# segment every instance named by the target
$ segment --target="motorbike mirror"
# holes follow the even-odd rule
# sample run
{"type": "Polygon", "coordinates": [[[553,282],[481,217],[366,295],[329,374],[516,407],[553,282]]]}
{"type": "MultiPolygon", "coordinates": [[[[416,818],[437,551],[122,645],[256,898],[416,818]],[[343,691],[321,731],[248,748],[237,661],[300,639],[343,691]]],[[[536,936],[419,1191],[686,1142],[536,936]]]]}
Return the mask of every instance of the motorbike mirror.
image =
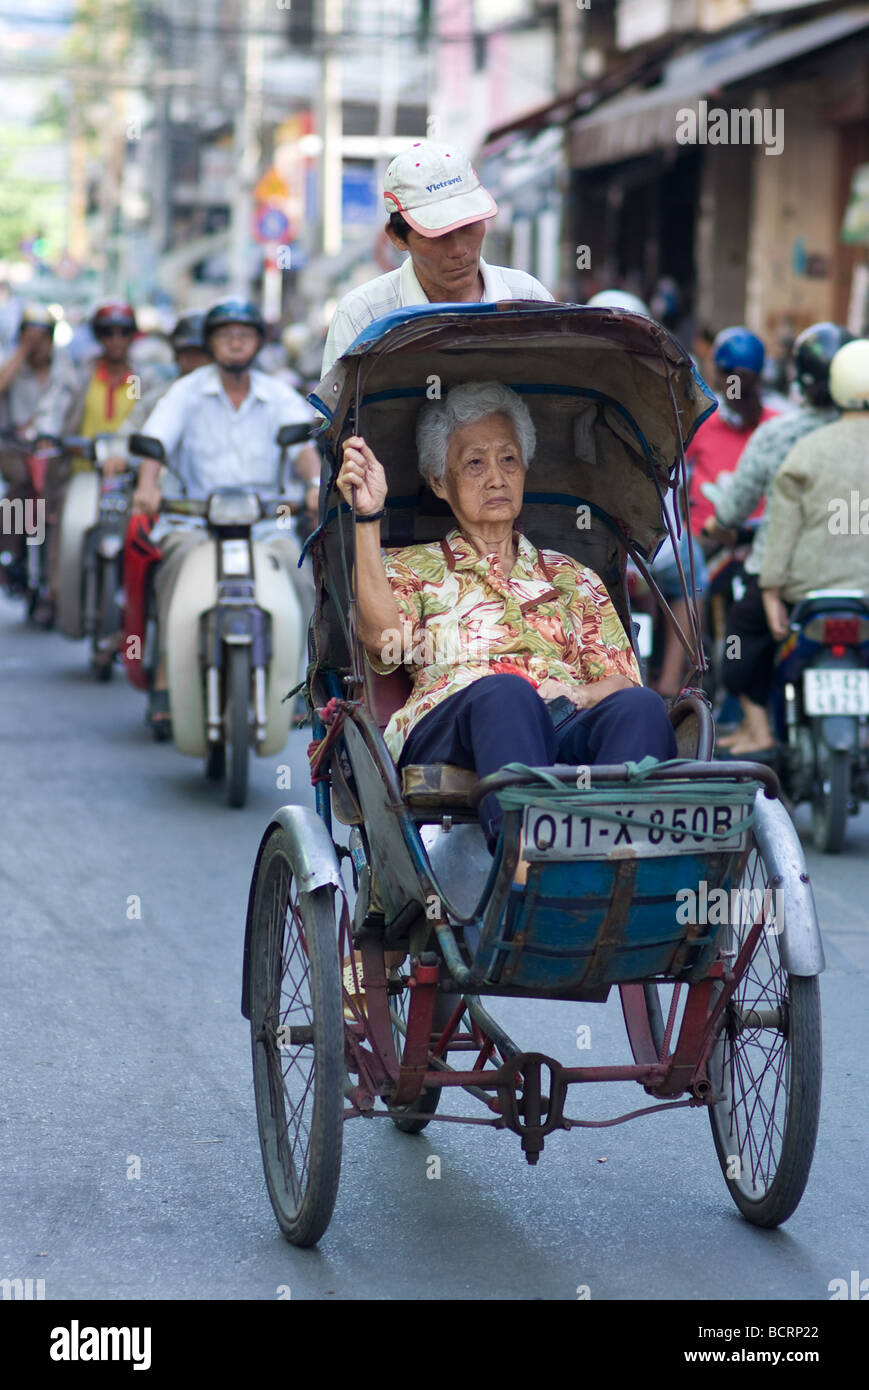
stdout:
{"type": "Polygon", "coordinates": [[[157,438],[138,433],[133,433],[128,442],[129,452],[134,455],[151,459],[165,464],[165,452],[161,441],[157,438]]]}
{"type": "Polygon", "coordinates": [[[306,442],[310,437],[310,424],[288,424],[281,427],[277,432],[276,441],[280,448],[284,449],[294,445],[306,442]]]}

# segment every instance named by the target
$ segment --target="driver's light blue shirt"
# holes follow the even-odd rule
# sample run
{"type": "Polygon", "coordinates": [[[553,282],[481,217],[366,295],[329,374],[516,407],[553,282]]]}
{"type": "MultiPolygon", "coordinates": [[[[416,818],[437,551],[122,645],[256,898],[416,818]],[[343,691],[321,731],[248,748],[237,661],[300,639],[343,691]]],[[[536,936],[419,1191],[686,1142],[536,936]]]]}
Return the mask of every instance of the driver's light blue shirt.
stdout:
{"type": "Polygon", "coordinates": [[[216,365],[209,364],[176,381],[159,400],[140,431],[161,440],[173,472],[167,476],[164,492],[168,498],[183,495],[176,473],[183,481],[190,498],[205,498],[217,487],[252,484],[268,488],[277,485],[280,452],[275,438],[281,425],[313,421],[315,413],[305,400],[287,384],[252,369],[248,394],[236,410],[222,387],[216,365]]]}

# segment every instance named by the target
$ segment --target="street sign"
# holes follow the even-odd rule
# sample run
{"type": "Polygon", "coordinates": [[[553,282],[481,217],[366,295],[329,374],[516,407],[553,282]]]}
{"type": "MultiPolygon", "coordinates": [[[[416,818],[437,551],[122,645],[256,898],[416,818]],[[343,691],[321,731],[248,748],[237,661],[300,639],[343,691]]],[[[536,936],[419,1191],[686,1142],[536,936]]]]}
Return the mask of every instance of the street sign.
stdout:
{"type": "Polygon", "coordinates": [[[254,190],[254,197],[259,202],[281,202],[290,195],[290,189],[275,167],[271,166],[260,179],[254,190]]]}
{"type": "Polygon", "coordinates": [[[290,227],[289,219],[281,209],[269,206],[261,206],[256,210],[254,233],[257,241],[262,243],[286,241],[289,237],[290,227]]]}
{"type": "Polygon", "coordinates": [[[377,223],[380,217],[381,203],[376,171],[360,166],[345,166],[342,176],[342,219],[345,224],[353,226],[371,226],[377,223]]]}

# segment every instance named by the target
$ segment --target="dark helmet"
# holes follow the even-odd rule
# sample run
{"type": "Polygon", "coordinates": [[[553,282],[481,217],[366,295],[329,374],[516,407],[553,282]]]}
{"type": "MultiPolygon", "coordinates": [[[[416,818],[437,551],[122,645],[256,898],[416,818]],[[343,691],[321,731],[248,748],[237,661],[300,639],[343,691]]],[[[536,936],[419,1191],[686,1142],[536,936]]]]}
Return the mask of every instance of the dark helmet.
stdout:
{"type": "Polygon", "coordinates": [[[26,327],[36,327],[47,330],[52,336],[58,320],[57,314],[49,307],[38,302],[29,302],[24,307],[19,322],[19,332],[26,327]]]}
{"type": "Polygon", "coordinates": [[[827,321],[821,321],[810,326],[800,333],[793,344],[792,355],[797,380],[806,398],[813,404],[824,405],[832,403],[829,387],[830,365],[839,348],[854,340],[854,336],[846,327],[827,321]]]}
{"type": "Polygon", "coordinates": [[[176,353],[185,349],[198,349],[204,352],[209,351],[204,332],[205,314],[201,312],[193,312],[179,317],[170,335],[170,342],[173,349],[176,353]]]}
{"type": "Polygon", "coordinates": [[[265,337],[265,323],[260,312],[252,302],[239,298],[229,298],[219,302],[210,309],[205,317],[203,333],[206,343],[214,331],[221,327],[236,324],[252,327],[258,332],[261,342],[265,337]]]}
{"type": "Polygon", "coordinates": [[[129,329],[131,333],[135,333],[137,329],[135,313],[131,305],[125,301],[118,299],[109,299],[98,305],[91,317],[90,324],[93,334],[98,337],[107,329],[114,327],[129,329]]]}
{"type": "Polygon", "coordinates": [[[761,339],[742,326],[734,326],[720,331],[713,342],[713,357],[716,366],[723,371],[750,371],[759,375],[763,367],[765,356],[765,350],[761,339]]]}

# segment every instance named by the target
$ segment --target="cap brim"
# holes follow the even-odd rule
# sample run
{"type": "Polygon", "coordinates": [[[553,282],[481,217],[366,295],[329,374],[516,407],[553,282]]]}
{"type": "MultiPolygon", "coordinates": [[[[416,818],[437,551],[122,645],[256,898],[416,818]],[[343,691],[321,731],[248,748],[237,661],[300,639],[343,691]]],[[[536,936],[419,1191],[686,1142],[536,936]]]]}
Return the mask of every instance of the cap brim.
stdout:
{"type": "Polygon", "coordinates": [[[422,236],[431,237],[443,235],[457,228],[494,217],[499,212],[495,200],[481,185],[474,190],[411,210],[402,210],[402,215],[409,225],[422,236]]]}

